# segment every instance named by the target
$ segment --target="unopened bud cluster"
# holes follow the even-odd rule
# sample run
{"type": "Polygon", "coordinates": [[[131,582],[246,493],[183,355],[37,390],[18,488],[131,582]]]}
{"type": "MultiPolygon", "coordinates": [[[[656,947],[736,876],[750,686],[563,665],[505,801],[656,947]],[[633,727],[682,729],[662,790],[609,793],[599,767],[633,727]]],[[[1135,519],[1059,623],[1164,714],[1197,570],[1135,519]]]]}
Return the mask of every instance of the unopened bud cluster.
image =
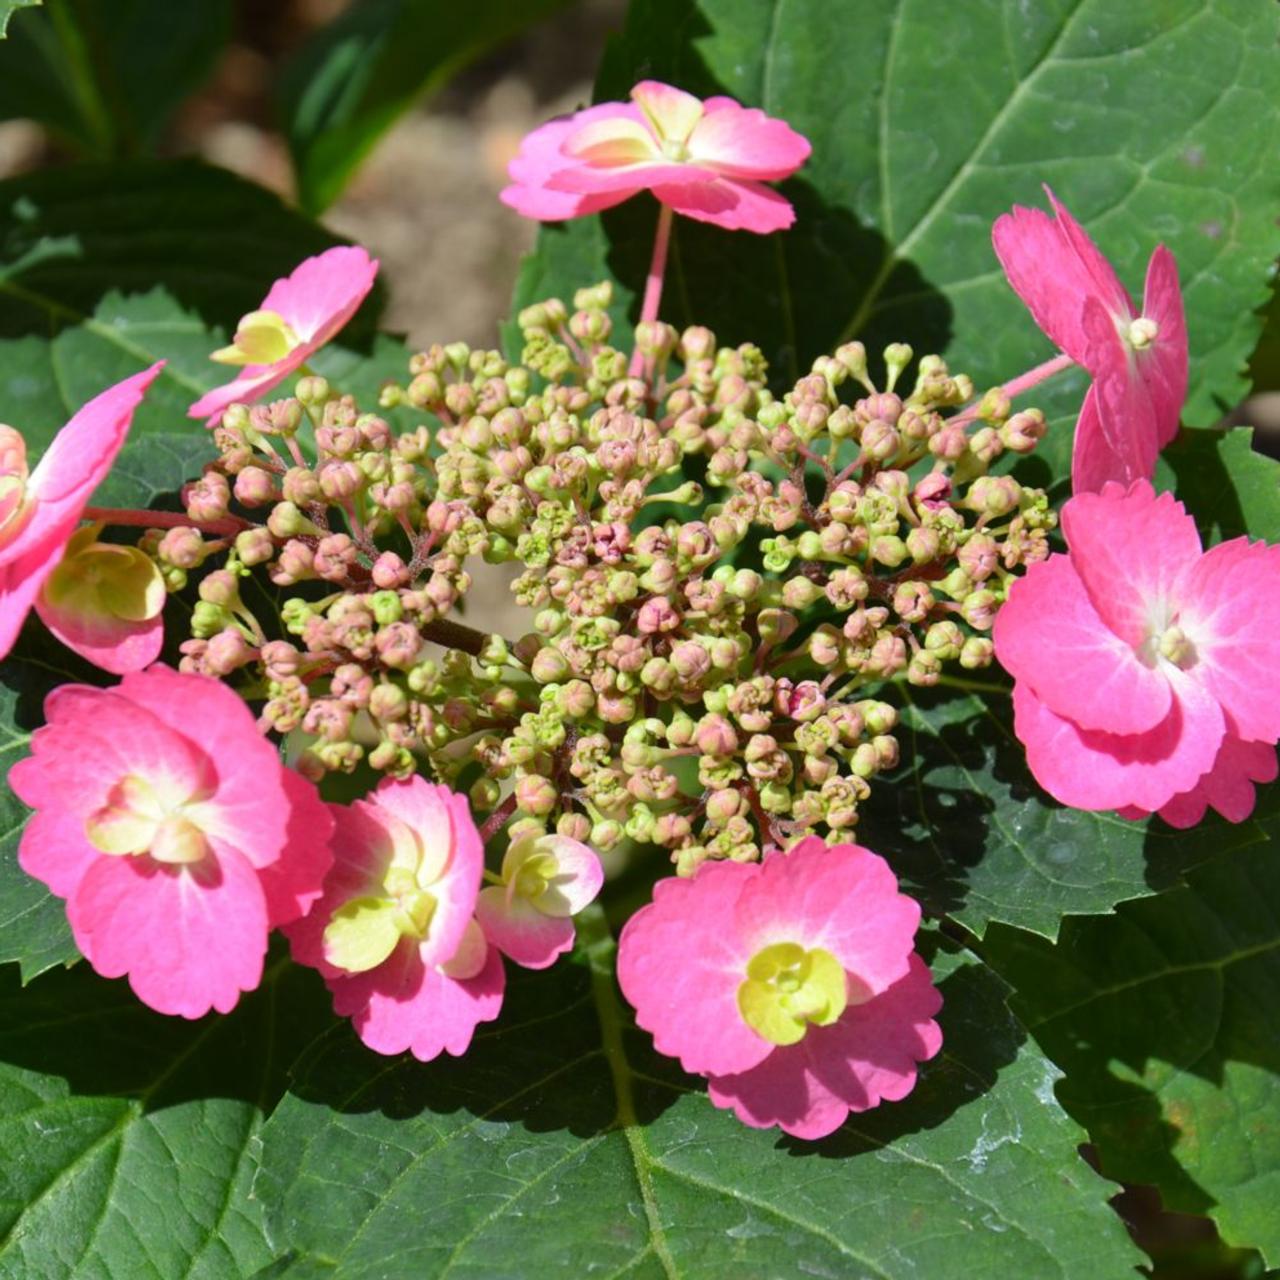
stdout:
{"type": "Polygon", "coordinates": [[[894,682],[932,686],[951,668],[981,669],[993,658],[989,632],[1013,571],[1046,555],[1055,518],[1042,491],[1022,487],[996,460],[1033,449],[1045,429],[1038,411],[1016,412],[998,391],[964,412],[974,387],[933,355],[918,361],[913,385],[902,384],[913,353],[900,343],[882,353],[887,376],[877,388],[858,342],[821,359],[780,399],[768,391],[764,357],[754,346],[722,347],[707,328],[644,324],[636,337],[644,369],[629,377],[627,354],[610,346],[609,285],[579,291],[572,310],[553,298],[521,313],[522,364],[457,343],[415,354],[407,385],[384,388],[380,410],[407,406],[421,421],[401,432],[312,376],[301,380],[292,399],[229,411],[214,436],[221,456],[184,494],[192,520],[246,519],[243,533],[211,542],[191,527],[151,536],[148,547],[172,587],[218,558],[200,582],[185,666],[247,681],[265,729],[304,737],[301,765],[315,776],[365,763],[396,775],[422,768],[469,791],[481,810],[507,804],[526,831],[554,829],[606,851],[625,840],[665,845],[682,873],[709,857],[749,859],[810,832],[846,839],[877,775],[898,765],[894,682]],[[479,561],[520,565],[511,590],[528,619],[504,640],[462,628],[457,610],[479,561]],[[276,594],[284,635],[263,626],[264,588],[276,594]]]}

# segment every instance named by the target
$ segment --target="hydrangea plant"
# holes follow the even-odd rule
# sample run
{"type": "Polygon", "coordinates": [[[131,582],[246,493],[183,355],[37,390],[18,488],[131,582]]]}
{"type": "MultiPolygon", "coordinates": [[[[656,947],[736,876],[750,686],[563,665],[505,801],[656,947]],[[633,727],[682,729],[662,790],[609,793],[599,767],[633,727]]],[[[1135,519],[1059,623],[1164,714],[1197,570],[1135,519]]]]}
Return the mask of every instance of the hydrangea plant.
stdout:
{"type": "MultiPolygon", "coordinates": [[[[1057,349],[929,351],[910,326],[872,343],[860,312],[813,351],[775,342],[769,279],[756,267],[738,285],[742,315],[698,324],[698,284],[759,244],[778,256],[837,235],[805,193],[841,155],[810,109],[785,120],[769,94],[707,95],[649,78],[525,137],[501,199],[519,214],[552,224],[525,279],[505,350],[446,341],[357,363],[340,349],[380,267],[362,248],[331,246],[258,283],[230,340],[199,353],[239,372],[173,398],[192,362],[185,347],[100,387],[42,449],[18,424],[0,433],[0,644],[27,696],[7,783],[25,809],[0,889],[0,953],[35,971],[82,956],[84,965],[11,995],[17,1023],[110,1016],[172,1060],[118,1086],[159,1140],[173,1075],[220,1037],[263,1065],[260,1086],[208,1084],[209,1121],[168,1148],[173,1177],[218,1165],[207,1186],[179,1193],[186,1222],[221,1195],[212,1274],[446,1275],[462,1258],[474,1274],[857,1274],[1120,1274],[1139,1258],[1077,1146],[1091,1140],[1103,1175],[1157,1183],[1176,1207],[1214,1212],[1226,1240],[1280,1259],[1264,1191],[1278,1163],[1272,850],[1280,713],[1280,481],[1243,441],[1179,425],[1211,383],[1196,341],[1198,284],[1152,226],[1127,259],[1150,258],[1140,308],[1087,228],[1047,186],[1047,211],[1002,200],[953,228],[957,246],[1057,349]],[[1160,1172],[1134,1091],[1190,1132],[1244,1112],[1249,1174],[1177,1148],[1211,1204],[1160,1172]],[[184,445],[155,492],[121,502],[142,418],[184,445]],[[1223,984],[1218,1024],[1203,1047],[1182,978],[1223,984]],[[504,573],[511,599],[497,630],[473,625],[469,593],[504,573]],[[1237,509],[1195,479],[1209,458],[1237,509]],[[653,240],[647,270],[629,249],[642,222],[653,240]],[[589,1220],[555,1253],[565,1212],[589,1220]],[[517,1213],[533,1220],[523,1247],[507,1239],[517,1213]],[[620,255],[590,249],[615,226],[620,255]]],[[[41,1193],[19,1169],[14,1253],[30,1261],[41,1193]]],[[[100,1212],[116,1215],[146,1177],[130,1160],[100,1212]]],[[[206,1265],[167,1239],[155,1276],[206,1265]]],[[[96,1138],[55,1177],[83,1190],[96,1138]]],[[[41,1083],[19,1119],[61,1106],[41,1083]]]]}

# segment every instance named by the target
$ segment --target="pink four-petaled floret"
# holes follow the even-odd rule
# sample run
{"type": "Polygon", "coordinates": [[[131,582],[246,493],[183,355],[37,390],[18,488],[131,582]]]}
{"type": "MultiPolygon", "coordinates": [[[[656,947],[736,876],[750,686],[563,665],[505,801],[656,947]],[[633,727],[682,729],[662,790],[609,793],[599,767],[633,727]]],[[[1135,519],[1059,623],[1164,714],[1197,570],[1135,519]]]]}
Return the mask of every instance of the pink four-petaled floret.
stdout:
{"type": "Polygon", "coordinates": [[[231,403],[253,403],[303,365],[309,357],[331,340],[350,320],[373,285],[379,265],[362,247],[338,246],[303,261],[286,277],[277,279],[258,310],[243,318],[233,344],[214,355],[216,360],[244,366],[239,377],[205,394],[188,409],[189,417],[206,419],[213,427],[231,403]]]}
{"type": "Polygon", "coordinates": [[[286,929],[295,959],[320,970],[333,995],[336,1013],[349,1017],[365,1045],[385,1055],[408,1051],[421,1060],[465,1053],[478,1024],[498,1017],[506,979],[500,953],[487,942],[473,915],[483,870],[483,846],[464,797],[416,776],[403,780],[386,779],[366,798],[348,807],[333,805],[335,859],[321,897],[307,917],[286,929]]]}
{"type": "Polygon", "coordinates": [[[755,1128],[775,1125],[801,1138],[819,1138],[835,1130],[848,1114],[907,1096],[916,1082],[917,1064],[937,1054],[942,1034],[933,1018],[942,1004],[927,967],[913,949],[921,909],[898,889],[897,881],[884,859],[857,845],[831,846],[812,836],[785,853],[768,854],[762,863],[707,862],[689,879],[666,879],[656,886],[653,902],[636,913],[621,932],[618,978],[642,1028],[652,1033],[657,1050],[679,1059],[685,1069],[708,1076],[711,1100],[755,1128]]]}
{"type": "Polygon", "coordinates": [[[786,228],[795,220],[791,203],[763,184],[791,176],[811,153],[810,143],[784,122],[722,96],[702,100],[664,83],[644,80],[631,90],[631,103],[607,102],[550,122],[529,133],[508,169],[513,182],[500,194],[503,201],[523,215],[548,222],[572,218],[609,208],[644,190],[681,215],[727,228],[766,233],[786,228]]]}
{"type": "Polygon", "coordinates": [[[318,895],[330,860],[331,821],[313,786],[281,764],[276,751],[259,733],[244,700],[218,681],[155,665],[107,690],[72,684],[57,687],[45,700],[46,724],[32,736],[32,755],[11,768],[8,782],[20,799],[36,810],[20,839],[19,865],[66,902],[75,941],[94,969],[107,977],[126,976],[141,1001],[161,1012],[195,1018],[212,1010],[227,1011],[261,980],[269,928],[301,917],[318,895]]]}
{"type": "Polygon", "coordinates": [[[1190,825],[1211,805],[1233,822],[1242,820],[1253,808],[1252,782],[1275,777],[1274,744],[1280,736],[1280,702],[1267,695],[1280,659],[1280,549],[1239,537],[1204,551],[1193,520],[1170,494],[1157,495],[1146,480],[1072,498],[1061,513],[1070,552],[1034,565],[1011,588],[993,631],[997,657],[1014,678],[1015,730],[1027,749],[1028,764],[1041,785],[1064,804],[1085,810],[1160,811],[1176,826],[1190,825]]]}

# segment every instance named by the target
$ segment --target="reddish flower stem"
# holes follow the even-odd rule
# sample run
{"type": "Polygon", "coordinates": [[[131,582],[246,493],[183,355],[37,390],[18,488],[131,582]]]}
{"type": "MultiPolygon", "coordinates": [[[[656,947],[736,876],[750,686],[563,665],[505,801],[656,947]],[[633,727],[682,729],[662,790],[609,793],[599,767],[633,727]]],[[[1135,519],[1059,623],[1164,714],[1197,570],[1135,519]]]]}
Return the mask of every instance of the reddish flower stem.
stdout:
{"type": "MultiPolygon", "coordinates": [[[[657,224],[654,246],[643,299],[639,323],[651,322],[657,319],[662,293],[671,232],[674,214],[671,207],[662,203],[657,224]]],[[[629,377],[637,377],[642,373],[646,359],[637,346],[632,355],[628,371],[629,377]]]]}
{"type": "Polygon", "coordinates": [[[513,792],[494,810],[481,826],[479,832],[482,842],[487,843],[510,819],[516,810],[516,798],[513,792]]]}
{"type": "MultiPolygon", "coordinates": [[[[1064,354],[1059,354],[1006,383],[1000,388],[1010,400],[1060,372],[1072,366],[1074,362],[1070,357],[1064,354]]],[[[949,421],[953,424],[962,424],[972,420],[978,416],[982,399],[949,421]]]]}
{"type": "Polygon", "coordinates": [[[173,528],[180,527],[195,528],[205,532],[226,536],[254,527],[251,522],[235,516],[212,520],[194,520],[184,513],[92,507],[86,507],[83,514],[85,519],[118,526],[132,526],[148,528],[173,528]]]}

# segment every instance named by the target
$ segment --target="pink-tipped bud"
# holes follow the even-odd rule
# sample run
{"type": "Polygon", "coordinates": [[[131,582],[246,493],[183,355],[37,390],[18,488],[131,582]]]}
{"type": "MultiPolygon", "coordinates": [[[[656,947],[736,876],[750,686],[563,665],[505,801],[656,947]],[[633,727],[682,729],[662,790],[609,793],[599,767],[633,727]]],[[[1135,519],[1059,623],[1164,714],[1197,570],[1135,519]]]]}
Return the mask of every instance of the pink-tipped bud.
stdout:
{"type": "Polygon", "coordinates": [[[168,530],[159,542],[158,551],[160,558],[179,568],[190,569],[198,567],[204,558],[202,537],[198,530],[186,527],[176,527],[168,530]]]}
{"type": "Polygon", "coordinates": [[[371,576],[375,585],[383,589],[392,589],[405,585],[409,580],[408,568],[402,558],[394,551],[386,551],[379,556],[372,567],[371,576]]]}
{"type": "Polygon", "coordinates": [[[703,755],[721,757],[732,755],[738,748],[738,736],[732,725],[724,716],[715,713],[704,716],[699,724],[693,741],[703,755]]]}
{"type": "Polygon", "coordinates": [[[258,507],[274,500],[277,494],[272,474],[260,467],[249,466],[242,469],[235,478],[234,493],[237,500],[246,507],[258,507]]]}

